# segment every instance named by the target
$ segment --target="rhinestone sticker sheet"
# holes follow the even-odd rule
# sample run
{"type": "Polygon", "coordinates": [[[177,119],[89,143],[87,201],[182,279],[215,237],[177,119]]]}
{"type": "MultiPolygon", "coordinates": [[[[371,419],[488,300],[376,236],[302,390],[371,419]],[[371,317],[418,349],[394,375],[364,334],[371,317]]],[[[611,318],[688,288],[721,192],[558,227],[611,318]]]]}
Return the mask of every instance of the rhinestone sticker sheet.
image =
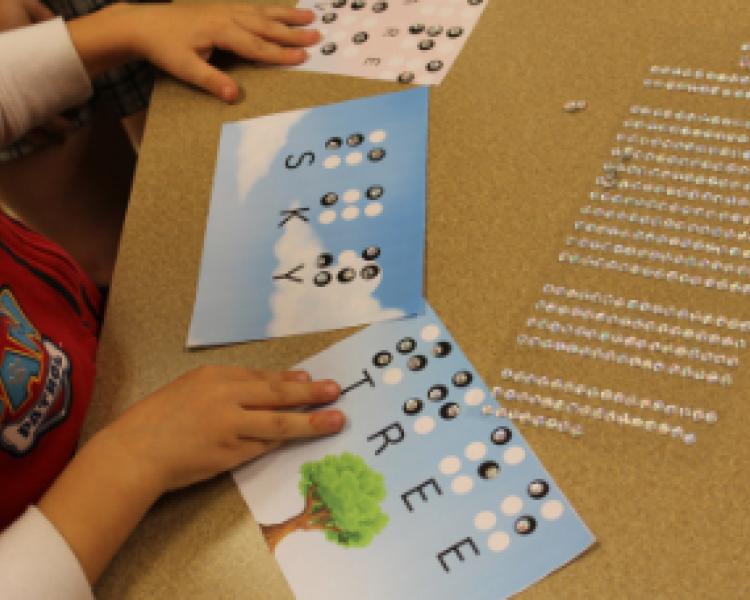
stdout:
{"type": "Polygon", "coordinates": [[[309,49],[310,59],[293,69],[322,72],[427,85],[440,84],[460,52],[482,13],[487,0],[302,0],[297,7],[314,10],[316,17],[315,25],[322,33],[321,42],[309,49]]]}
{"type": "Polygon", "coordinates": [[[582,428],[619,426],[622,432],[637,430],[692,445],[719,421],[722,400],[743,365],[750,324],[742,299],[750,296],[750,121],[746,118],[750,92],[750,75],[692,67],[655,65],[648,67],[638,101],[629,106],[598,175],[557,255],[558,274],[544,285],[514,339],[520,354],[571,357],[554,363],[580,365],[573,370],[541,368],[532,361],[509,361],[500,371],[494,393],[501,405],[499,412],[522,424],[559,431],[574,428],[566,419],[576,419],[582,428]],[[603,381],[603,374],[617,371],[617,385],[603,381]]]}
{"type": "Polygon", "coordinates": [[[358,589],[369,598],[410,598],[494,600],[511,596],[575,558],[595,540],[507,415],[494,415],[496,404],[483,382],[436,314],[428,307],[424,316],[375,324],[296,366],[317,378],[335,378],[345,389],[337,406],[348,415],[347,429],[335,436],[284,447],[234,472],[235,479],[298,600],[350,600],[358,589]],[[335,565],[336,577],[320,576],[335,565]]]}
{"type": "Polygon", "coordinates": [[[293,111],[225,125],[222,132],[195,306],[188,339],[188,346],[218,344],[331,329],[418,314],[423,310],[422,284],[423,270],[428,89],[420,88],[304,110],[293,111]]]}

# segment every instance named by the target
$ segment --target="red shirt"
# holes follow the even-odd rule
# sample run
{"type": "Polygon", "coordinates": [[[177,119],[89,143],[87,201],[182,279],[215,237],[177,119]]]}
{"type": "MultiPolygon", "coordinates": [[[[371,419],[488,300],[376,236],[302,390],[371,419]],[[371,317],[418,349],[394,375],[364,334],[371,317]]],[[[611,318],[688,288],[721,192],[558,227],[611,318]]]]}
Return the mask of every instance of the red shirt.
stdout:
{"type": "Polygon", "coordinates": [[[103,300],[98,289],[72,258],[58,246],[0,213],[0,530],[14,520],[30,504],[36,502],[66,465],[74,452],[91,396],[95,371],[95,358],[103,300]]]}

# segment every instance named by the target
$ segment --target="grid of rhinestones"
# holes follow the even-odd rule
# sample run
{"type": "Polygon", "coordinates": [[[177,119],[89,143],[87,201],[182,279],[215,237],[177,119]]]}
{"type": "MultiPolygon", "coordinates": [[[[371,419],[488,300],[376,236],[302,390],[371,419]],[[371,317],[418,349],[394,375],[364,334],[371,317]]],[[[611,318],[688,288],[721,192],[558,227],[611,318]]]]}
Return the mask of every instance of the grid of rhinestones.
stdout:
{"type": "Polygon", "coordinates": [[[505,388],[497,386],[492,390],[496,398],[507,402],[520,402],[550,410],[566,413],[641,430],[647,432],[670,436],[687,444],[692,444],[696,442],[697,438],[695,433],[685,430],[683,426],[670,424],[627,412],[620,412],[602,407],[584,403],[574,402],[567,402],[561,399],[527,392],[513,388],[505,388]]]}
{"type": "Polygon", "coordinates": [[[577,423],[573,423],[566,419],[560,419],[552,417],[547,417],[541,414],[534,414],[530,412],[513,409],[509,409],[503,406],[497,408],[490,405],[484,405],[482,408],[482,414],[486,416],[494,416],[498,418],[508,419],[523,425],[531,425],[537,428],[543,428],[547,430],[570,435],[571,437],[576,438],[581,437],[584,432],[583,426],[577,423]]]}

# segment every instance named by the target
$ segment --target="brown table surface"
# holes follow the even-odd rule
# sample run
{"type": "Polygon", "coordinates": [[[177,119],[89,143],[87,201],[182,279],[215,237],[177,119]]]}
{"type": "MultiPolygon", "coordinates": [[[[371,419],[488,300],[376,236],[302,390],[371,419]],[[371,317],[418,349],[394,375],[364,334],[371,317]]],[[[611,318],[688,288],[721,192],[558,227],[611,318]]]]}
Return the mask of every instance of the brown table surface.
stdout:
{"type": "MultiPolygon", "coordinates": [[[[750,302],[734,295],[559,264],[555,261],[632,102],[750,117],[747,102],[644,90],[641,82],[652,63],[736,71],[742,41],[750,37],[750,13],[740,0],[696,1],[565,2],[492,0],[451,72],[430,97],[426,295],[489,385],[498,382],[500,367],[508,366],[721,411],[721,421],[715,426],[695,425],[699,443],[691,447],[656,435],[588,420],[582,439],[526,428],[526,437],[599,540],[593,550],[525,592],[524,597],[740,598],[750,596],[750,507],[747,369],[737,369],[735,385],[727,389],[556,353],[517,347],[514,340],[547,281],[750,318],[750,302]],[[576,116],[561,111],[565,100],[586,98],[589,108],[576,116]]],[[[168,79],[157,85],[138,166],[101,342],[98,381],[87,431],[101,427],[134,401],[188,369],[206,363],[240,363],[262,368],[286,368],[328,346],[352,330],[196,351],[184,349],[192,310],[221,123],[401,89],[395,84],[354,78],[237,66],[231,69],[246,91],[245,101],[231,107],[168,79]]],[[[230,478],[225,476],[160,500],[134,534],[96,587],[99,598],[287,598],[291,595],[230,478]]]]}

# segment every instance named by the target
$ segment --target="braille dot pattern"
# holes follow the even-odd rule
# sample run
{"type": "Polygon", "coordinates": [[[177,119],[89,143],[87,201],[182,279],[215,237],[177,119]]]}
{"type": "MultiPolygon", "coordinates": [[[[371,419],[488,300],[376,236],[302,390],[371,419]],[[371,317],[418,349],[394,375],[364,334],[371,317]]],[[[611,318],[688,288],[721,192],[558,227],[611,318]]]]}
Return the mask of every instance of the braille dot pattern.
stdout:
{"type": "Polygon", "coordinates": [[[405,84],[436,84],[440,82],[452,64],[479,18],[486,3],[482,0],[465,0],[447,5],[428,0],[410,5],[385,1],[351,0],[337,0],[330,4],[316,9],[322,40],[315,46],[308,61],[294,68],[298,69],[329,72],[395,81],[405,84]],[[394,51],[402,52],[403,56],[394,64],[394,51]]]}

